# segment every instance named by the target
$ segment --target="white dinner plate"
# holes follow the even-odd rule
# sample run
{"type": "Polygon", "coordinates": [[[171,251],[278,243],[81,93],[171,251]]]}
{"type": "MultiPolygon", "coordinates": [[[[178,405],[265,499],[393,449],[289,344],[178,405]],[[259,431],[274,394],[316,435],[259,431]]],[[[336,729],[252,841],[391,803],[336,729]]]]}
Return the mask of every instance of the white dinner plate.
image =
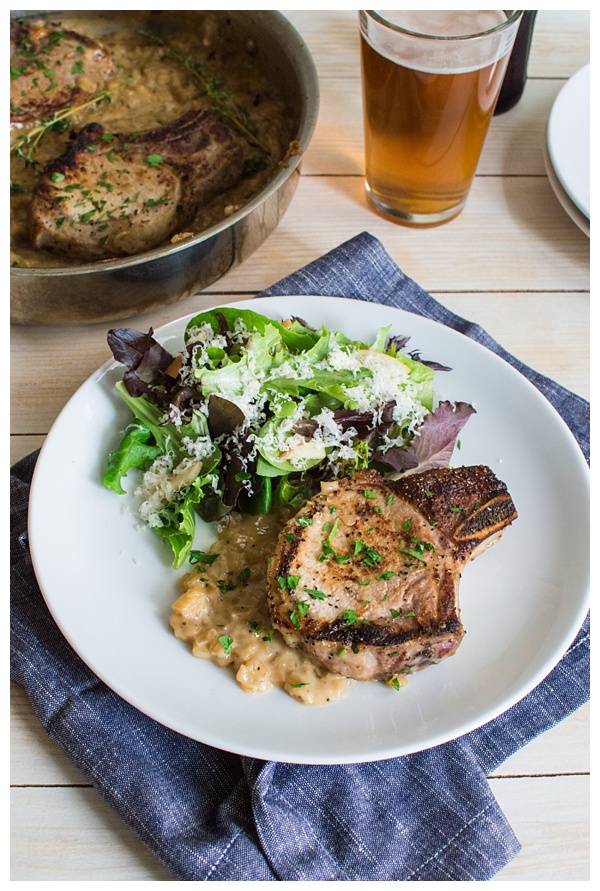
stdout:
{"type": "Polygon", "coordinates": [[[571,199],[562,186],[554,170],[550,160],[547,148],[544,149],[544,161],[549,182],[560,204],[570,218],[589,238],[591,231],[589,218],[583,214],[571,199]]]}
{"type": "Polygon", "coordinates": [[[589,220],[590,216],[590,66],[588,64],[569,79],[556,98],[550,114],[547,131],[547,142],[549,157],[557,177],[567,194],[577,207],[589,220]]]}
{"type": "MultiPolygon", "coordinates": [[[[453,464],[487,464],[507,485],[520,515],[501,540],[466,568],[461,585],[461,607],[466,636],[455,656],[412,676],[399,692],[381,683],[357,682],[343,701],[326,706],[306,707],[277,689],[261,694],[244,694],[230,671],[193,657],[185,644],[173,637],[168,621],[179,575],[170,567],[170,549],[136,519],[127,496],[119,496],[101,485],[106,454],[117,444],[130,416],[113,389],[124,368],[109,360],[75,393],[53,426],[39,456],[31,489],[29,532],[34,567],[45,600],[63,634],[87,665],[114,691],[144,713],[184,735],[227,751],[265,759],[302,763],[347,763],[381,759],[418,751],[452,739],[487,722],[518,701],[547,675],[575,638],[588,609],[588,467],[573,436],[554,409],[527,380],[497,356],[466,337],[439,324],[404,311],[351,299],[302,296],[254,299],[236,304],[282,320],[292,314],[363,340],[390,323],[394,334],[410,336],[409,348],[454,370],[436,374],[438,398],[470,402],[476,410],[461,433],[462,448],[455,452],[453,464]]],[[[155,333],[172,352],[181,349],[186,319],[180,318],[155,333]]]]}

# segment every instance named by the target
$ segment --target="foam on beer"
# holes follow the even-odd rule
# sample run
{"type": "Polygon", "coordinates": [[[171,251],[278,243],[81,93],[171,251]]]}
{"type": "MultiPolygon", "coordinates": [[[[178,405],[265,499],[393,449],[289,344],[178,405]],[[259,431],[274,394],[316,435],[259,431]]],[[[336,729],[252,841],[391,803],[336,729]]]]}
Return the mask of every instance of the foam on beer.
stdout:
{"type": "Polygon", "coordinates": [[[382,11],[376,13],[408,33],[405,37],[401,31],[390,32],[376,22],[369,22],[367,38],[375,50],[393,62],[424,72],[438,74],[464,73],[482,68],[495,62],[509,51],[512,41],[502,29],[492,37],[488,33],[507,20],[505,13],[499,10],[417,10],[413,11],[382,11]],[[419,35],[418,41],[411,35],[419,35]],[[468,36],[469,40],[459,40],[468,36]]]}

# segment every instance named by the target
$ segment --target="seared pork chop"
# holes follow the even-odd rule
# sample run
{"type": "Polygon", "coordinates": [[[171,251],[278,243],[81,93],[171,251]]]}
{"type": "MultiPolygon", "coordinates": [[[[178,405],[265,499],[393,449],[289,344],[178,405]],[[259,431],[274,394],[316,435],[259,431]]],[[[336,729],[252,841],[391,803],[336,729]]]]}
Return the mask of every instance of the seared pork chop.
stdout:
{"type": "Polygon", "coordinates": [[[33,245],[83,260],[128,256],[153,248],[190,223],[200,207],[237,183],[243,174],[243,150],[229,130],[211,111],[191,110],[169,126],[140,134],[106,133],[99,124],[90,124],[83,128],[64,153],[44,168],[34,189],[30,211],[30,234],[33,245]]]}
{"type": "Polygon", "coordinates": [[[269,603],[274,624],[290,645],[300,648],[316,662],[332,672],[360,680],[387,680],[401,673],[421,669],[455,653],[463,637],[458,598],[459,581],[466,562],[497,539],[518,514],[504,484],[485,466],[432,470],[387,483],[377,472],[358,473],[353,478],[327,483],[284,528],[269,570],[269,603]]]}
{"type": "Polygon", "coordinates": [[[85,102],[99,92],[113,72],[113,63],[109,52],[95,40],[68,29],[42,21],[25,21],[11,20],[11,81],[10,104],[11,122],[23,122],[43,118],[69,105],[75,105],[85,102]]]}

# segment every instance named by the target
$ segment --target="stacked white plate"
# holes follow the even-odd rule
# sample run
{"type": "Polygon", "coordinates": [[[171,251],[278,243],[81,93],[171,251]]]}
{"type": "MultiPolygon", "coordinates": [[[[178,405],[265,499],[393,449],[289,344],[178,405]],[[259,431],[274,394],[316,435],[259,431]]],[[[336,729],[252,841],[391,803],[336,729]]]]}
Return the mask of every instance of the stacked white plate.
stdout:
{"type": "Polygon", "coordinates": [[[589,237],[590,233],[590,68],[588,64],[567,81],[554,102],[548,122],[545,161],[547,173],[554,192],[564,209],[573,220],[589,237]]]}

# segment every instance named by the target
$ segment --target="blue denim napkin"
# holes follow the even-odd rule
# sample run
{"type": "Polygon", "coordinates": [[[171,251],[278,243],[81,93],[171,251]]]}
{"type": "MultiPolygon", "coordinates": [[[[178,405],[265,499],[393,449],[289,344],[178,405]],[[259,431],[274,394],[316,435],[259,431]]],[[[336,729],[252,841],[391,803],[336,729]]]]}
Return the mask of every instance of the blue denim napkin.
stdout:
{"type": "MultiPolygon", "coordinates": [[[[490,790],[486,775],[534,737],[559,722],[589,698],[589,619],[559,664],[535,690],[497,719],[454,741],[408,756],[368,764],[321,766],[265,762],[226,753],[178,735],[137,711],[100,682],[70,648],[51,618],[37,586],[28,553],[26,527],[29,486],[37,454],[33,453],[11,469],[11,647],[13,679],[25,688],[44,728],[53,737],[126,823],[179,880],[246,881],[388,881],[392,880],[455,881],[491,879],[521,848],[490,790]]],[[[377,240],[364,232],[267,290],[264,295],[307,294],[341,295],[399,307],[444,323],[487,346],[531,379],[563,416],[587,457],[589,452],[589,403],[518,362],[480,328],[452,314],[401,272],[377,240]]]]}

